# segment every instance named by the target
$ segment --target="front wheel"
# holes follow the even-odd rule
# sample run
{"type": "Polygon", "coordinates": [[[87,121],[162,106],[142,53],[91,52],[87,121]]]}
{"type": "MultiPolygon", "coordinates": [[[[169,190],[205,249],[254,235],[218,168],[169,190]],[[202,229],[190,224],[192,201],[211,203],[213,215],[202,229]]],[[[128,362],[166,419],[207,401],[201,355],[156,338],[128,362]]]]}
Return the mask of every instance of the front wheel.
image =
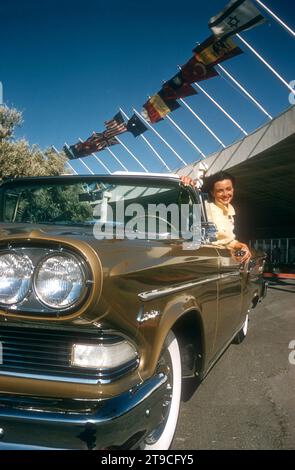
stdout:
{"type": "Polygon", "coordinates": [[[181,396],[181,383],[182,379],[181,374],[181,360],[178,342],[173,332],[170,331],[165,341],[162,353],[157,368],[167,374],[167,392],[164,397],[162,408],[162,420],[155,430],[152,431],[145,439],[141,446],[141,449],[148,450],[166,450],[170,448],[175,433],[179,412],[181,396]]]}

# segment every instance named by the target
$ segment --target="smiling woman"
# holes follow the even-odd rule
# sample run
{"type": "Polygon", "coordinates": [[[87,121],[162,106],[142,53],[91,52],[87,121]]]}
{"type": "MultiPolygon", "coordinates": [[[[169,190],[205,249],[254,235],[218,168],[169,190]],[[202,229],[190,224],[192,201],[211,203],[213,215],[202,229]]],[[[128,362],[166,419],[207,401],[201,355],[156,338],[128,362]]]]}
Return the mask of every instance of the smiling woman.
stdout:
{"type": "Polygon", "coordinates": [[[213,243],[235,250],[241,258],[241,262],[247,261],[251,256],[251,252],[246,244],[236,240],[234,229],[234,220],[235,212],[234,208],[231,204],[234,195],[235,179],[233,176],[225,172],[220,172],[204,180],[204,189],[209,195],[213,202],[209,202],[207,206],[208,216],[214,222],[217,227],[217,241],[213,243]]]}

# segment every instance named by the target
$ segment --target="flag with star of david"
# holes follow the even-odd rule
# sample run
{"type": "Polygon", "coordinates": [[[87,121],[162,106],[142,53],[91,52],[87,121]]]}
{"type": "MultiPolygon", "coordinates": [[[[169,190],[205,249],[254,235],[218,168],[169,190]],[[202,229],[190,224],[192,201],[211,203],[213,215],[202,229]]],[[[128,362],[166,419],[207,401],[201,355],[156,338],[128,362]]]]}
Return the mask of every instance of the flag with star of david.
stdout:
{"type": "Polygon", "coordinates": [[[214,35],[220,38],[221,37],[224,39],[240,32],[253,28],[253,27],[266,21],[262,14],[256,7],[251,0],[231,0],[222,12],[211,18],[208,25],[214,35]]]}

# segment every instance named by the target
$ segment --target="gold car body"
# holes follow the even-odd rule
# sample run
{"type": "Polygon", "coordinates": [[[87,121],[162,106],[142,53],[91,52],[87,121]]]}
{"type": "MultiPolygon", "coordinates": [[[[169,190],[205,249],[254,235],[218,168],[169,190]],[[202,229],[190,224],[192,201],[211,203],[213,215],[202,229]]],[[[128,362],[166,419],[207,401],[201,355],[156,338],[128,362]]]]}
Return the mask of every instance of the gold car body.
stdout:
{"type": "MultiPolygon", "coordinates": [[[[205,241],[198,247],[191,246],[184,249],[183,240],[133,240],[125,239],[97,240],[84,228],[67,229],[49,225],[4,223],[0,225],[0,254],[5,250],[28,250],[32,247],[56,252],[67,250],[80,256],[89,271],[91,279],[82,303],[72,311],[66,311],[54,316],[41,311],[36,315],[27,310],[0,307],[0,337],[7,326],[26,332],[44,331],[53,335],[61,331],[84,332],[101,330],[118,333],[134,345],[138,354],[136,366],[115,380],[103,381],[64,380],[49,374],[44,360],[44,373],[33,374],[23,369],[9,371],[0,367],[0,425],[4,431],[6,441],[22,445],[27,444],[45,446],[75,448],[80,447],[76,438],[69,442],[69,436],[50,442],[53,438],[50,429],[59,429],[58,418],[54,427],[51,421],[43,421],[42,428],[49,435],[49,441],[36,437],[31,439],[23,430],[27,427],[34,433],[36,423],[30,414],[36,412],[42,421],[50,411],[56,416],[67,400],[72,403],[105,403],[109,400],[125,397],[153,379],[157,374],[157,367],[164,343],[169,331],[173,330],[178,339],[182,356],[183,376],[203,378],[242,327],[250,307],[262,297],[264,290],[262,277],[263,253],[252,253],[251,265],[242,266],[229,250],[211,244],[205,241]]],[[[119,447],[131,437],[127,434],[119,437],[113,431],[107,431],[108,439],[97,439],[94,445],[81,438],[81,447],[112,448],[119,447]]],[[[147,408],[139,401],[141,409],[136,419],[146,421],[147,408]]],[[[154,422],[159,414],[157,395],[153,403],[156,415],[150,420],[154,422]]],[[[89,422],[86,418],[78,428],[81,435],[89,422]]],[[[125,426],[122,415],[115,426],[125,426]]],[[[68,415],[75,414],[70,405],[67,411],[68,415]]],[[[136,440],[126,445],[132,449],[136,440]]],[[[181,185],[175,177],[174,184],[181,185]]],[[[63,422],[60,429],[68,426],[63,422]]]]}

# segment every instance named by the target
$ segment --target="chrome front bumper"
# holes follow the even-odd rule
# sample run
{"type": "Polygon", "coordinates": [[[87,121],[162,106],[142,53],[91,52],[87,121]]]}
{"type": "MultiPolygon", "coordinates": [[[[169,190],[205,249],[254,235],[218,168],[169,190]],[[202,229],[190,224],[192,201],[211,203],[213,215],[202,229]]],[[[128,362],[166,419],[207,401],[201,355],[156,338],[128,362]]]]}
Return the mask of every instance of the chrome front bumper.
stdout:
{"type": "Polygon", "coordinates": [[[140,385],[116,397],[93,402],[94,411],[81,413],[71,410],[61,409],[60,405],[56,410],[41,409],[40,405],[27,407],[19,406],[20,398],[15,396],[7,401],[0,393],[0,430],[0,449],[30,449],[34,448],[69,449],[131,449],[136,448],[141,440],[159,425],[162,414],[162,407],[166,390],[167,376],[160,374],[151,378],[140,385]]]}

